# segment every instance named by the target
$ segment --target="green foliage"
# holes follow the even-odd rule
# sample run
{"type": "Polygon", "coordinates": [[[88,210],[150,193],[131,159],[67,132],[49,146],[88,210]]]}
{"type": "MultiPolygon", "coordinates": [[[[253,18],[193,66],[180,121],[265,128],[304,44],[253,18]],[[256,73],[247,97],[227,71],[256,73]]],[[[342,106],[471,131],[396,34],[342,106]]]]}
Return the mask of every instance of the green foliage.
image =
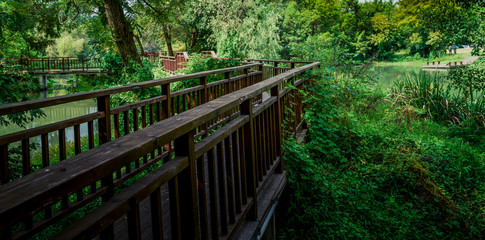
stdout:
{"type": "Polygon", "coordinates": [[[56,39],[54,44],[46,48],[47,55],[51,57],[71,57],[80,56],[85,47],[86,41],[84,38],[73,38],[68,32],[63,32],[60,37],[56,39]]]}
{"type": "Polygon", "coordinates": [[[216,47],[218,54],[225,57],[234,58],[246,57],[247,58],[275,58],[280,48],[278,30],[279,32],[278,23],[280,16],[279,12],[268,3],[260,0],[251,0],[242,2],[236,1],[208,0],[207,2],[217,11],[211,23],[213,30],[212,38],[216,43],[216,47]]]}
{"type": "Polygon", "coordinates": [[[335,38],[334,34],[327,32],[316,35],[307,37],[306,41],[300,43],[294,42],[290,43],[289,46],[290,53],[294,60],[309,61],[319,61],[325,64],[331,65],[335,65],[340,62],[344,56],[342,53],[345,49],[341,49],[339,45],[335,43],[335,38]]]}
{"type": "MultiPolygon", "coordinates": [[[[239,61],[234,59],[223,59],[207,57],[201,56],[203,55],[195,54],[187,64],[186,68],[183,68],[179,70],[181,73],[188,74],[219,69],[232,67],[241,65],[239,61]]],[[[171,84],[171,91],[176,91],[192,87],[198,86],[200,83],[199,79],[188,79],[190,80],[178,81],[171,84]]],[[[224,74],[218,74],[214,75],[207,76],[207,81],[208,83],[223,79],[224,79],[224,74]]],[[[230,74],[235,74],[234,72],[230,74]]]]}
{"type": "Polygon", "coordinates": [[[474,101],[473,95],[479,96],[483,95],[482,92],[485,86],[485,61],[478,61],[474,64],[468,65],[465,67],[457,67],[451,68],[448,74],[448,78],[450,82],[450,86],[455,89],[456,89],[472,102],[474,101]]]}
{"type": "Polygon", "coordinates": [[[51,14],[57,12],[59,6],[58,2],[53,0],[41,1],[27,1],[5,0],[0,2],[0,57],[19,57],[20,55],[27,56],[37,55],[41,50],[49,44],[50,38],[58,36],[59,24],[57,20],[57,14],[51,14]]]}
{"type": "Polygon", "coordinates": [[[285,143],[286,165],[289,174],[290,208],[284,216],[286,224],[279,234],[280,239],[435,239],[439,238],[460,239],[481,239],[485,236],[484,201],[485,156],[480,148],[471,145],[460,138],[448,137],[446,127],[418,116],[421,112],[416,109],[403,109],[386,101],[382,93],[363,83],[337,75],[323,74],[314,83],[305,97],[308,111],[305,116],[309,126],[305,144],[290,141],[285,143]]]}
{"type": "MultiPolygon", "coordinates": [[[[33,91],[37,90],[39,86],[36,78],[24,73],[19,70],[19,66],[13,67],[15,68],[0,69],[0,104],[6,104],[29,100],[30,99],[29,94],[33,91]]],[[[6,126],[13,124],[25,128],[25,126],[36,118],[45,117],[45,114],[39,109],[35,109],[30,111],[0,116],[0,126],[6,126]]]]}
{"type": "MultiPolygon", "coordinates": [[[[471,97],[467,92],[469,89],[468,80],[461,86],[462,80],[456,71],[463,71],[456,69],[449,73],[456,79],[450,82],[445,82],[446,78],[437,76],[429,76],[422,74],[415,76],[407,76],[403,81],[395,82],[391,90],[391,94],[386,98],[400,109],[415,109],[411,112],[417,113],[418,117],[427,117],[443,124],[449,124],[450,127],[448,132],[452,136],[460,136],[473,143],[477,143],[483,141],[481,136],[485,129],[485,99],[481,94],[471,102],[471,97]],[[462,93],[457,90],[463,88],[462,93]]],[[[477,80],[474,86],[478,86],[481,80],[477,80]]]]}

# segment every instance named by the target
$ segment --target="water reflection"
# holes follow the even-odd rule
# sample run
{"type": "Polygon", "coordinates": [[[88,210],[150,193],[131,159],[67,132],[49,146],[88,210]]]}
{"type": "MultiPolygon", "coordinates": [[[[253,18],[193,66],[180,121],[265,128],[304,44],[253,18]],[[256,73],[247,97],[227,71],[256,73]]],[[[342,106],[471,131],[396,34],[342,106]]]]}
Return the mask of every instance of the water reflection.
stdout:
{"type": "Polygon", "coordinates": [[[379,75],[378,82],[380,85],[386,88],[390,88],[394,81],[398,81],[403,80],[408,76],[416,76],[420,74],[429,74],[434,75],[445,76],[448,72],[428,71],[422,71],[422,66],[396,65],[391,65],[389,66],[376,66],[375,69],[377,74],[379,75]]]}
{"type": "MultiPolygon", "coordinates": [[[[47,117],[36,119],[32,122],[26,125],[26,128],[29,129],[65,120],[77,117],[96,112],[97,108],[96,101],[93,99],[90,99],[81,101],[42,108],[47,117]]],[[[60,96],[68,94],[67,89],[59,89],[61,90],[48,91],[44,91],[37,93],[36,92],[34,97],[40,99],[48,97],[60,96]]],[[[13,124],[6,127],[1,125],[0,129],[0,136],[24,130],[24,129],[13,124]]],[[[48,133],[49,139],[49,145],[58,144],[58,131],[48,133]]],[[[66,129],[66,141],[74,141],[74,128],[72,127],[66,129]]],[[[88,128],[87,123],[80,125],[81,137],[87,136],[88,132],[88,128]]],[[[31,139],[29,142],[41,144],[40,136],[31,139]]],[[[97,132],[97,121],[94,121],[94,125],[95,135],[97,132]]]]}

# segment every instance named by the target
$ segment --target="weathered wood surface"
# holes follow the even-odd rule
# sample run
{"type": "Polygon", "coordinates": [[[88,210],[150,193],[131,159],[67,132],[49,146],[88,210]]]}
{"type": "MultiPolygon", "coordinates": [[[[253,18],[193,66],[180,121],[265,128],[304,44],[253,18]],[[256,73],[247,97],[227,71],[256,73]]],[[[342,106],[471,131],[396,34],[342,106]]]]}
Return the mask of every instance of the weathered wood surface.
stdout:
{"type": "MultiPolygon", "coordinates": [[[[257,70],[261,67],[259,63],[191,74],[155,80],[113,88],[50,98],[3,105],[0,105],[0,114],[4,115],[22,112],[40,108],[89,99],[95,99],[98,103],[98,112],[59,122],[0,136],[0,146],[2,150],[14,146],[16,141],[24,141],[53,132],[64,132],[69,128],[79,128],[83,123],[88,125],[88,135],[89,149],[96,147],[96,143],[102,144],[114,139],[124,136],[161,120],[188,110],[204,103],[242,88],[244,86],[262,81],[262,72],[257,70]],[[161,95],[126,105],[111,108],[110,99],[111,95],[159,86],[161,95]],[[169,92],[170,84],[177,81],[205,79],[209,76],[226,75],[226,79],[224,79],[175,92],[169,92]],[[95,120],[97,124],[97,136],[93,127],[95,120]],[[249,70],[252,72],[243,73],[249,70]]],[[[12,180],[10,172],[13,167],[11,161],[14,156],[8,153],[0,155],[0,173],[1,183],[4,184],[12,180]]],[[[22,155],[23,159],[22,164],[26,174],[21,175],[25,176],[29,172],[31,159],[29,148],[23,148],[22,155]]],[[[43,141],[41,145],[44,163],[49,163],[49,141],[43,141]]],[[[88,149],[81,146],[81,139],[78,135],[78,140],[75,144],[76,149],[88,149]]],[[[66,138],[60,138],[60,144],[66,144],[66,138]]],[[[71,155],[68,150],[67,156],[71,155]]]]}
{"type": "MultiPolygon", "coordinates": [[[[58,238],[70,237],[89,238],[99,235],[101,239],[109,239],[123,231],[133,240],[149,235],[144,230],[148,221],[153,236],[169,235],[172,239],[205,239],[232,238],[245,220],[257,220],[266,206],[259,207],[257,199],[266,198],[265,188],[274,176],[284,174],[281,168],[280,140],[283,136],[279,125],[284,117],[291,119],[290,123],[298,124],[301,104],[283,104],[289,101],[301,101],[296,90],[283,87],[286,82],[294,82],[297,76],[307,70],[317,67],[319,62],[300,67],[217,98],[125,136],[107,142],[100,146],[1,186],[0,191],[0,229],[3,233],[2,239],[21,238],[34,234],[57,221],[60,217],[102,197],[101,206],[61,232],[58,238]],[[123,176],[133,170],[129,166],[144,166],[147,171],[151,165],[157,167],[127,188],[115,188],[124,182],[123,176]],[[224,119],[226,123],[195,144],[194,136],[200,127],[212,122],[219,122],[224,119]],[[252,101],[271,89],[271,98],[253,107],[252,101]],[[33,214],[44,211],[48,208],[50,213],[31,223],[33,214]],[[284,115],[284,106],[294,106],[294,115],[284,115]],[[170,221],[169,231],[165,226],[162,230],[154,226],[166,225],[165,221],[170,221]],[[239,110],[241,115],[233,119],[226,118],[239,110]],[[61,209],[50,207],[60,202],[66,202],[61,209]],[[168,183],[168,198],[161,192],[168,183]],[[163,207],[163,199],[167,199],[169,207],[163,207]],[[149,211],[151,220],[141,213],[149,211]],[[146,204],[146,198],[150,198],[150,204],[146,204]],[[12,230],[20,226],[22,231],[12,230]]],[[[294,126],[284,126],[286,130],[292,131],[294,126]]],[[[164,94],[170,95],[166,88],[164,94]]]]}

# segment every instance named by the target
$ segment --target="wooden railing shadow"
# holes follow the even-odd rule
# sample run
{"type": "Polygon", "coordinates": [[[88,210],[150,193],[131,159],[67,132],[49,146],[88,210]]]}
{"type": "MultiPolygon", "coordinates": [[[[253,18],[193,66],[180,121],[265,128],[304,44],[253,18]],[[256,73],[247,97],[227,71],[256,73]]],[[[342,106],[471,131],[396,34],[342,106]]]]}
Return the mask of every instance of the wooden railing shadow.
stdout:
{"type": "Polygon", "coordinates": [[[245,219],[254,220],[259,219],[265,207],[260,204],[269,187],[284,180],[284,173],[281,163],[281,139],[285,137],[283,132],[295,132],[301,122],[302,105],[298,90],[306,80],[297,78],[306,71],[317,67],[320,63],[312,63],[286,72],[262,82],[263,71],[261,62],[237,67],[168,78],[75,95],[0,106],[0,113],[7,114],[84,99],[97,98],[99,112],[70,120],[0,137],[2,185],[0,189],[0,227],[3,239],[24,238],[45,230],[74,213],[88,207],[96,209],[74,223],[63,223],[68,226],[57,235],[56,239],[87,238],[116,239],[126,236],[132,239],[151,237],[155,239],[166,237],[174,239],[216,239],[220,237],[231,238],[238,232],[245,219]],[[150,87],[160,87],[161,96],[114,108],[110,108],[110,95],[150,87]],[[8,145],[20,139],[22,147],[22,161],[23,177],[10,183],[8,178],[9,164],[8,145]],[[42,169],[30,174],[30,161],[29,138],[40,135],[42,139],[42,169]],[[100,145],[95,147],[92,126],[88,138],[90,151],[80,152],[79,124],[91,124],[98,119],[100,145]],[[59,131],[61,162],[49,166],[48,145],[43,144],[48,131],[59,131]],[[66,160],[65,138],[61,137],[67,127],[74,127],[76,155],[66,160]],[[172,93],[169,88],[170,82],[199,78],[200,86],[172,93]],[[130,110],[137,117],[140,112],[141,108],[142,129],[127,129],[127,134],[121,134],[120,119],[124,122],[124,126],[139,126],[138,117],[128,118],[130,110]],[[207,84],[207,75],[224,74],[223,80],[207,84]],[[270,97],[262,103],[261,95],[266,91],[270,91],[270,97]],[[292,83],[297,89],[285,86],[292,83]],[[232,77],[234,71],[242,74],[232,77]],[[282,126],[283,119],[288,120],[286,125],[282,126]],[[283,111],[289,106],[292,111],[283,111]]]}

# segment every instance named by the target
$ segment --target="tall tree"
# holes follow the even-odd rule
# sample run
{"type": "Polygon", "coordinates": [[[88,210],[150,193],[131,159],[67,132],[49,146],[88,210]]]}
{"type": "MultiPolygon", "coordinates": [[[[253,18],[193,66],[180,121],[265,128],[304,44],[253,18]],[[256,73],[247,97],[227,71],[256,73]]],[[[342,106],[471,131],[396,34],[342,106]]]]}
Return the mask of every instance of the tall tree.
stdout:
{"type": "Polygon", "coordinates": [[[166,44],[168,53],[170,56],[174,56],[173,45],[173,38],[172,33],[173,27],[177,21],[175,20],[182,14],[185,9],[186,1],[176,0],[163,1],[153,0],[142,0],[138,2],[137,7],[145,14],[155,19],[158,23],[162,25],[163,36],[166,44]]]}
{"type": "Polygon", "coordinates": [[[131,61],[141,62],[140,58],[137,51],[134,39],[134,35],[130,28],[130,24],[127,20],[124,13],[123,8],[119,0],[103,0],[104,4],[105,12],[108,22],[109,26],[113,32],[114,41],[117,47],[118,51],[122,58],[123,64],[127,64],[131,61]]]}

